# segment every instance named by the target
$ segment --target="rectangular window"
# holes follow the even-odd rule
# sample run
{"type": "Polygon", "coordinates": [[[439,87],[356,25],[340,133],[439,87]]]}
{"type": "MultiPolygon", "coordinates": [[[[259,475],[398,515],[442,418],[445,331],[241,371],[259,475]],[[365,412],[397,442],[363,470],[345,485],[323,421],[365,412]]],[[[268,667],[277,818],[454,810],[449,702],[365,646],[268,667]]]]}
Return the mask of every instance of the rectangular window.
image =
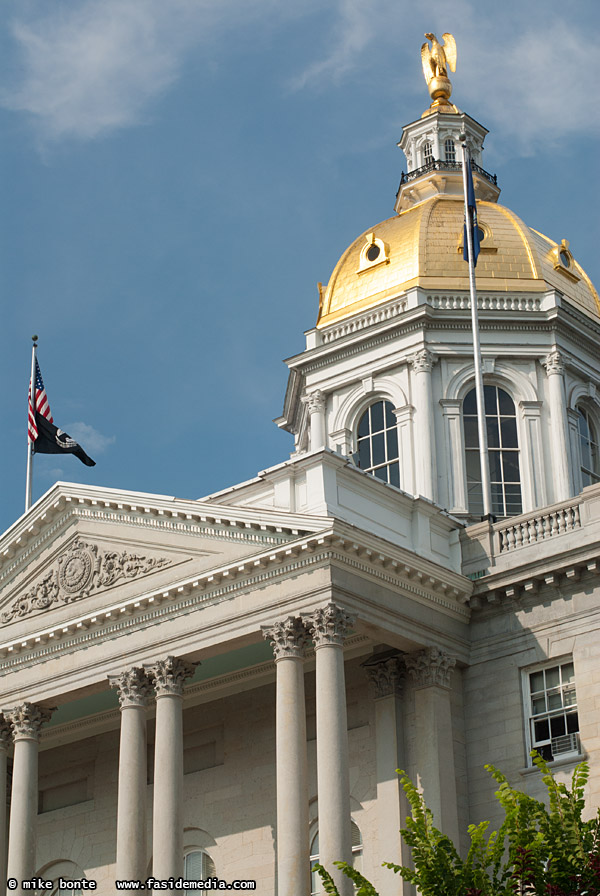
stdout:
{"type": "Polygon", "coordinates": [[[572,660],[567,660],[530,671],[526,674],[526,712],[528,720],[530,746],[549,762],[580,753],[578,712],[574,676],[574,668],[572,660]]]}

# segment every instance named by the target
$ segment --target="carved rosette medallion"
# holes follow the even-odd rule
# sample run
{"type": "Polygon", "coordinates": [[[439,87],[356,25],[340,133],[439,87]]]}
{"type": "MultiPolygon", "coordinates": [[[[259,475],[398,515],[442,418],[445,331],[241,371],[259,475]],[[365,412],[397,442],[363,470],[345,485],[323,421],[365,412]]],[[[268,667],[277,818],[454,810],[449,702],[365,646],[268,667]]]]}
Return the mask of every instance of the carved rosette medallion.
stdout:
{"type": "Polygon", "coordinates": [[[276,662],[283,658],[303,658],[307,637],[306,630],[300,618],[289,616],[284,620],[276,622],[270,626],[261,626],[263,637],[271,642],[276,662]]]}
{"type": "Polygon", "coordinates": [[[302,621],[310,633],[315,645],[315,649],[328,645],[341,646],[350,629],[355,622],[355,618],[350,615],[343,609],[332,602],[310,614],[302,615],[302,621]]]}
{"type": "Polygon", "coordinates": [[[11,725],[15,741],[22,739],[34,740],[39,741],[40,731],[42,725],[50,719],[54,710],[27,702],[25,702],[11,709],[4,711],[4,717],[11,725]]]}
{"type": "Polygon", "coordinates": [[[417,687],[423,687],[435,685],[447,688],[450,686],[450,679],[456,660],[448,654],[435,647],[428,647],[414,653],[404,656],[404,662],[407,670],[416,682],[417,687]]]}
{"type": "Polygon", "coordinates": [[[131,706],[146,707],[152,694],[152,685],[144,669],[138,667],[134,667],[119,674],[108,676],[110,686],[117,689],[120,707],[121,709],[131,706]]]}
{"type": "Polygon", "coordinates": [[[405,672],[405,667],[400,657],[395,656],[382,659],[379,663],[366,667],[366,672],[373,691],[374,697],[376,699],[392,696],[401,696],[403,687],[405,672]]]}
{"type": "Polygon", "coordinates": [[[182,696],[185,681],[193,676],[197,664],[191,663],[173,656],[168,657],[144,668],[147,675],[152,681],[157,697],[168,696],[182,696]]]}
{"type": "Polygon", "coordinates": [[[58,586],[65,595],[88,594],[92,581],[93,575],[96,570],[98,548],[94,545],[88,545],[78,539],[69,551],[58,559],[58,586]]]}
{"type": "Polygon", "coordinates": [[[97,545],[86,543],[78,537],[59,558],[54,567],[26,592],[18,597],[0,616],[1,622],[5,624],[20,618],[86,597],[93,591],[108,587],[123,579],[128,580],[160,568],[172,562],[166,558],[150,558],[127,552],[101,551],[97,545]]]}

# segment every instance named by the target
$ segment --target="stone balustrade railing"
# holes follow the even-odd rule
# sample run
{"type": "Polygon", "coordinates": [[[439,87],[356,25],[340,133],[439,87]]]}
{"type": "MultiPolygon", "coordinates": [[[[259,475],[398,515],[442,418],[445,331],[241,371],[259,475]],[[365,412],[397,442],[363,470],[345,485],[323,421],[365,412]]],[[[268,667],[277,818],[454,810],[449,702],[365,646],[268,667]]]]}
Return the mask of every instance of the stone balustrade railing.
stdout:
{"type": "Polygon", "coordinates": [[[500,553],[513,550],[523,546],[543,541],[557,535],[561,535],[581,527],[581,518],[579,502],[573,502],[558,508],[538,511],[523,519],[522,517],[513,522],[509,520],[495,526],[499,542],[500,553]]]}

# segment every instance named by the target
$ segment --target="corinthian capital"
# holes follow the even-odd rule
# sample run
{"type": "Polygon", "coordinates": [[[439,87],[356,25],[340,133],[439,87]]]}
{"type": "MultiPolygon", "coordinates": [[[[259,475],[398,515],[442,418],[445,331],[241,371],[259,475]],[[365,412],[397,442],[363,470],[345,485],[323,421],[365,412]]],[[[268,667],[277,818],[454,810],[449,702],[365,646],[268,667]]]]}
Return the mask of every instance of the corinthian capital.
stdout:
{"type": "Polygon", "coordinates": [[[146,673],[153,683],[157,697],[166,696],[182,696],[185,681],[194,674],[196,665],[172,656],[169,656],[152,665],[144,667],[146,673]]]}
{"type": "Polygon", "coordinates": [[[412,366],[415,372],[431,372],[436,359],[435,355],[427,349],[422,349],[412,354],[408,359],[412,366]]]}
{"type": "Polygon", "coordinates": [[[1,713],[0,715],[0,750],[6,751],[9,747],[12,741],[12,734],[10,725],[1,713]]]}
{"type": "Polygon", "coordinates": [[[391,657],[383,658],[378,662],[369,661],[369,665],[363,664],[370,683],[372,687],[375,699],[396,695],[401,696],[405,673],[405,669],[402,660],[398,655],[391,657]]]}
{"type": "Polygon", "coordinates": [[[418,687],[437,685],[444,687],[450,687],[450,675],[457,660],[435,647],[427,647],[413,654],[405,655],[404,660],[407,671],[415,680],[418,687]]]}
{"type": "Polygon", "coordinates": [[[542,363],[546,370],[547,377],[553,374],[564,375],[565,356],[557,350],[548,353],[542,363]]]}
{"type": "Polygon", "coordinates": [[[307,406],[310,414],[317,412],[321,413],[324,412],[326,404],[326,396],[321,390],[317,389],[303,397],[303,401],[307,406]]]}
{"type": "Polygon", "coordinates": [[[304,650],[307,640],[306,630],[300,618],[289,616],[284,620],[275,622],[272,626],[261,626],[263,637],[271,642],[276,661],[283,658],[294,657],[304,657],[304,650]]]}
{"type": "Polygon", "coordinates": [[[11,709],[4,711],[4,717],[9,722],[12,727],[14,739],[15,741],[20,739],[39,740],[41,726],[50,719],[54,710],[39,706],[28,702],[25,702],[11,709]]]}
{"type": "Polygon", "coordinates": [[[345,638],[355,619],[331,601],[324,607],[317,609],[312,614],[302,614],[302,621],[310,633],[316,648],[326,645],[342,645],[345,638]]]}
{"type": "Polygon", "coordinates": [[[138,667],[134,667],[116,675],[112,675],[108,677],[110,687],[118,689],[118,696],[121,709],[130,706],[146,706],[150,698],[152,691],[152,685],[144,669],[138,667]]]}

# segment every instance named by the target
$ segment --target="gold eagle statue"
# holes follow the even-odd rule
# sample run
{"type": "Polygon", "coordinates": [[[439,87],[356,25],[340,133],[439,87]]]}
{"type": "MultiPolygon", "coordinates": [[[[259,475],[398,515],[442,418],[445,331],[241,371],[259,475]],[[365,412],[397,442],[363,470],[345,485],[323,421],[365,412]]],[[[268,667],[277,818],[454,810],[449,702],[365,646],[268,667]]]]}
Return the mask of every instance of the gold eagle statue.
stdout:
{"type": "Polygon", "coordinates": [[[427,33],[423,36],[429,39],[421,46],[421,54],[424,76],[428,86],[434,77],[448,78],[448,67],[454,73],[456,69],[457,51],[454,36],[449,33],[444,33],[442,38],[445,44],[440,44],[433,33],[427,33]],[[427,42],[431,40],[431,48],[427,42]]]}
{"type": "MultiPolygon", "coordinates": [[[[450,108],[448,101],[452,91],[451,83],[448,77],[448,68],[453,72],[456,70],[457,51],[454,36],[449,33],[444,33],[442,39],[444,44],[440,44],[433,33],[428,33],[424,35],[428,40],[421,46],[421,56],[424,75],[433,102],[431,106],[444,107],[450,108]]],[[[444,108],[439,111],[445,111],[448,109],[444,108]]]]}

